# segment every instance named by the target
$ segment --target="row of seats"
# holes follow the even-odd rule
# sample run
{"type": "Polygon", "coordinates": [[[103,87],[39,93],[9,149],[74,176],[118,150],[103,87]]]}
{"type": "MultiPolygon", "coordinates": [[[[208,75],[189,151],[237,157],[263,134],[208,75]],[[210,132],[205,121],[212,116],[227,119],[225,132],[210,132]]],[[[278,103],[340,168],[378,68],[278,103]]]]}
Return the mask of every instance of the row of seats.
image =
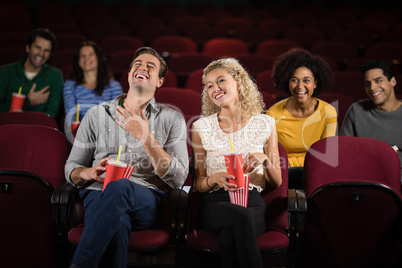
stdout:
{"type": "MultiPolygon", "coordinates": [[[[206,66],[205,62],[221,57],[235,57],[245,62],[253,73],[266,69],[271,69],[276,57],[292,48],[301,46],[293,40],[287,39],[273,39],[260,42],[255,53],[251,53],[248,48],[247,43],[242,40],[233,38],[215,38],[206,42],[202,52],[197,51],[195,42],[191,38],[173,35],[159,37],[152,43],[152,47],[165,57],[172,71],[187,72],[206,66]]],[[[310,51],[314,54],[322,56],[330,65],[334,71],[354,70],[359,68],[366,59],[381,59],[390,63],[394,68],[397,74],[402,73],[401,61],[402,57],[402,43],[375,43],[368,45],[364,55],[358,55],[357,49],[347,41],[319,41],[314,43],[310,51]]],[[[111,69],[113,73],[119,72],[129,66],[133,52],[145,44],[142,40],[135,37],[123,35],[105,37],[100,44],[108,58],[111,69]]],[[[59,68],[71,65],[77,48],[85,39],[80,36],[74,38],[74,34],[61,35],[61,44],[70,44],[71,47],[57,48],[49,63],[59,68]]],[[[0,65],[16,61],[26,51],[20,47],[5,47],[0,49],[3,56],[0,60],[0,65]]],[[[26,36],[15,37],[19,34],[0,34],[0,40],[3,36],[5,40],[17,40],[21,44],[25,44],[26,36]]]]}
{"type": "MultiPolygon", "coordinates": [[[[268,267],[372,267],[396,267],[400,243],[399,230],[402,206],[399,160],[394,151],[385,143],[375,139],[351,137],[328,137],[317,142],[307,151],[302,190],[287,189],[287,153],[279,143],[283,183],[278,189],[267,188],[261,193],[267,206],[266,232],[256,239],[262,254],[264,263],[268,267]]],[[[0,228],[4,230],[2,252],[8,258],[3,258],[2,263],[7,268],[18,262],[23,267],[67,267],[75,246],[79,243],[83,228],[82,208],[79,204],[78,190],[65,182],[63,168],[71,147],[64,135],[53,127],[42,125],[13,124],[0,126],[0,148],[3,153],[0,162],[0,179],[1,183],[0,208],[1,215],[10,215],[0,220],[0,228]]],[[[161,226],[150,230],[133,232],[128,250],[136,257],[128,258],[140,265],[166,265],[177,267],[193,267],[219,265],[218,234],[199,229],[198,210],[201,194],[183,189],[168,190],[165,206],[164,220],[161,226]],[[164,255],[170,255],[167,264],[164,255]]],[[[192,178],[190,173],[190,188],[192,178]]]]}
{"type": "Polygon", "coordinates": [[[390,7],[381,9],[379,6],[375,11],[369,7],[358,7],[351,5],[344,5],[328,7],[321,5],[305,5],[297,7],[290,4],[271,6],[253,6],[249,3],[228,3],[233,6],[218,7],[208,3],[200,3],[196,10],[191,7],[179,7],[167,2],[155,2],[146,7],[130,2],[120,2],[111,7],[107,7],[98,2],[89,2],[77,1],[73,7],[60,3],[37,3],[32,13],[26,6],[19,7],[18,11],[11,9],[18,4],[9,5],[9,11],[5,17],[11,18],[20,17],[26,24],[33,22],[44,24],[54,22],[61,18],[68,22],[75,22],[87,28],[103,21],[125,25],[136,25],[132,14],[137,14],[151,18],[158,22],[174,26],[178,17],[193,16],[201,19],[192,21],[198,25],[207,25],[214,26],[221,25],[225,27],[227,23],[221,23],[218,19],[237,18],[246,21],[235,24],[244,27],[259,27],[262,21],[268,19],[286,19],[296,26],[300,27],[308,25],[312,21],[320,19],[328,19],[332,21],[332,27],[337,24],[343,26],[360,20],[369,20],[383,23],[389,28],[397,27],[400,20],[398,9],[390,7]],[[52,13],[57,9],[58,16],[52,13]]]}
{"type": "MultiPolygon", "coordinates": [[[[7,56],[1,63],[17,57],[24,52],[26,36],[33,27],[48,27],[58,35],[60,45],[55,56],[62,58],[68,51],[58,52],[58,50],[69,48],[73,49],[84,40],[90,39],[102,43],[104,38],[113,35],[122,35],[136,40],[126,41],[115,39],[115,49],[120,50],[127,48],[121,41],[136,47],[140,44],[157,46],[154,41],[164,35],[171,35],[189,38],[186,46],[170,46],[163,42],[164,52],[171,54],[178,51],[194,51],[210,53],[221,56],[228,56],[215,46],[216,52],[205,51],[206,42],[214,38],[228,38],[235,39],[229,46],[240,50],[225,52],[230,54],[249,53],[264,54],[274,52],[268,56],[276,56],[278,52],[273,47],[259,48],[263,41],[277,40],[294,41],[290,46],[301,46],[335,61],[337,68],[345,68],[347,63],[353,58],[366,56],[387,58],[391,61],[401,61],[400,50],[402,23],[397,9],[372,10],[352,6],[331,10],[319,5],[313,6],[309,5],[295,8],[289,5],[275,6],[273,10],[253,7],[245,2],[239,6],[231,2],[233,7],[201,9],[198,14],[184,14],[186,9],[177,7],[174,3],[154,3],[144,8],[135,3],[131,4],[124,2],[116,3],[109,9],[98,2],[77,2],[71,9],[61,3],[39,3],[33,8],[34,18],[29,22],[24,21],[31,16],[29,9],[21,7],[18,2],[4,8],[4,16],[0,16],[7,28],[0,29],[0,46],[8,49],[3,52],[7,56]],[[243,17],[233,16],[234,7],[242,8],[243,17]],[[286,16],[270,15],[278,10],[285,11],[286,16]],[[162,19],[165,14],[172,16],[172,20],[168,23],[162,19]],[[260,21],[258,28],[251,25],[258,17],[260,21]],[[385,46],[375,47],[379,43],[386,43],[385,46]],[[208,14],[213,19],[209,21],[207,16],[201,14],[208,14]],[[135,20],[128,24],[128,19],[135,20]],[[33,25],[29,30],[26,25],[33,25]],[[92,22],[92,26],[84,25],[92,22]],[[237,39],[244,43],[240,45],[237,39]],[[374,45],[369,50],[368,45],[374,45]],[[346,20],[343,24],[339,20],[346,20]]],[[[288,41],[279,52],[289,48],[288,41]]],[[[110,48],[105,40],[105,50],[110,48]]],[[[227,43],[221,46],[228,47],[227,43]]]]}

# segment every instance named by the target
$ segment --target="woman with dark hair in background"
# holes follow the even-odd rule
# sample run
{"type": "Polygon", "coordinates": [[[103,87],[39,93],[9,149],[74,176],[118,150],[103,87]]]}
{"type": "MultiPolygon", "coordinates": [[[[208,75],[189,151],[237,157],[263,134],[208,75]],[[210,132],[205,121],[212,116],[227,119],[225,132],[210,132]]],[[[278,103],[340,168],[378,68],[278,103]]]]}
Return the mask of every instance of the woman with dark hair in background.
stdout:
{"type": "Polygon", "coordinates": [[[332,78],[332,73],[330,67],[322,58],[313,55],[305,49],[295,48],[279,56],[274,64],[272,76],[276,89],[288,93],[289,97],[275,104],[266,113],[275,119],[278,136],[278,140],[285,148],[288,154],[289,164],[289,188],[301,188],[304,161],[305,155],[308,149],[312,144],[320,139],[330,136],[335,136],[337,125],[337,114],[335,108],[329,104],[321,100],[314,97],[331,86],[332,78]]]}
{"type": "Polygon", "coordinates": [[[106,101],[114,99],[123,93],[120,83],[114,80],[109,68],[107,60],[100,47],[95,42],[83,42],[79,48],[78,48],[73,60],[73,70],[71,78],[65,81],[63,90],[64,104],[66,116],[66,126],[70,126],[71,122],[76,120],[77,104],[80,104],[79,109],[79,119],[81,120],[87,111],[94,106],[106,101]]]}

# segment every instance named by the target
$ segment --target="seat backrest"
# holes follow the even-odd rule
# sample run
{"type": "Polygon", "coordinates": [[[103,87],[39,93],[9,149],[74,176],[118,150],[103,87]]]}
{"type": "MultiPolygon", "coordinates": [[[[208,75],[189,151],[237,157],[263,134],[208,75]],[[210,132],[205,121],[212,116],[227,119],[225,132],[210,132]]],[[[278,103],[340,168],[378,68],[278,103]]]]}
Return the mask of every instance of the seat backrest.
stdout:
{"type": "Polygon", "coordinates": [[[262,91],[260,92],[263,98],[264,104],[265,102],[266,107],[265,107],[267,110],[277,102],[277,100],[274,94],[262,91]]]}
{"type": "Polygon", "coordinates": [[[363,79],[360,71],[356,71],[350,70],[352,71],[333,71],[333,82],[329,90],[334,93],[342,94],[347,95],[353,98],[353,101],[364,99],[368,97],[364,89],[363,79]]]}
{"type": "Polygon", "coordinates": [[[35,125],[39,125],[46,126],[54,128],[59,129],[59,127],[56,121],[51,117],[47,114],[40,112],[25,112],[21,113],[15,112],[6,112],[4,113],[0,113],[0,125],[19,124],[35,125]]]}
{"type": "Polygon", "coordinates": [[[3,215],[0,224],[0,229],[3,230],[0,245],[2,249],[1,255],[3,259],[1,262],[2,267],[15,267],[16,263],[20,267],[54,267],[54,252],[52,220],[51,195],[52,187],[43,179],[31,173],[26,173],[22,174],[19,172],[5,171],[0,167],[0,180],[1,184],[0,203],[0,214],[3,215]]]}
{"type": "Polygon", "coordinates": [[[300,46],[296,41],[288,39],[270,39],[272,40],[267,40],[260,42],[257,46],[257,48],[256,53],[263,54],[270,56],[274,58],[284,53],[293,48],[300,47],[300,46]]]}
{"type": "Polygon", "coordinates": [[[242,54],[236,55],[236,59],[240,60],[239,61],[249,73],[252,77],[256,78],[258,74],[262,72],[267,70],[271,70],[274,63],[274,61],[272,57],[263,54],[249,53],[244,53],[242,54]]]}
{"type": "Polygon", "coordinates": [[[200,68],[205,68],[210,62],[214,60],[214,57],[203,53],[197,52],[182,52],[180,53],[176,53],[171,56],[168,63],[170,72],[171,70],[176,73],[176,75],[183,75],[188,76],[191,72],[196,70],[200,68]]]}
{"type": "Polygon", "coordinates": [[[65,182],[64,171],[64,165],[68,157],[71,146],[65,136],[59,130],[47,126],[35,125],[1,125],[0,130],[0,179],[1,183],[0,204],[0,215],[8,215],[0,220],[0,229],[4,230],[1,241],[2,256],[8,256],[2,260],[2,267],[12,267],[17,263],[22,267],[55,267],[55,240],[56,231],[52,223],[52,215],[51,196],[54,188],[65,182]]]}
{"type": "Polygon", "coordinates": [[[402,59],[402,44],[389,42],[382,42],[378,43],[373,43],[369,45],[366,49],[366,51],[365,56],[373,58],[374,57],[381,57],[386,59],[400,62],[402,59]]]}
{"type": "Polygon", "coordinates": [[[158,103],[164,104],[176,110],[185,116],[193,116],[201,114],[201,99],[200,95],[193,91],[192,90],[172,87],[166,87],[164,88],[160,88],[156,94],[155,93],[155,98],[158,103]]]}
{"type": "Polygon", "coordinates": [[[154,39],[152,42],[152,47],[160,54],[165,57],[172,54],[182,52],[197,52],[197,46],[196,42],[192,39],[188,37],[176,35],[165,35],[154,39]]]}
{"type": "Polygon", "coordinates": [[[37,125],[4,125],[0,127],[0,158],[0,170],[18,170],[33,173],[47,181],[55,188],[65,181],[64,172],[64,166],[72,146],[63,133],[54,128],[37,125]]]}
{"type": "Polygon", "coordinates": [[[282,183],[279,188],[274,188],[267,183],[266,185],[266,189],[262,192],[262,196],[267,206],[266,223],[267,230],[274,230],[272,229],[282,230],[283,232],[287,232],[288,226],[287,198],[288,184],[288,160],[287,153],[283,145],[278,142],[278,146],[280,161],[281,172],[282,178],[282,183]]]}
{"type": "Polygon", "coordinates": [[[171,35],[175,35],[176,33],[176,29],[170,26],[163,23],[161,24],[151,24],[140,27],[140,31],[139,29],[137,35],[141,40],[143,40],[145,45],[151,45],[153,41],[161,36],[171,35]]]}
{"type": "Polygon", "coordinates": [[[50,64],[58,68],[72,63],[74,58],[74,56],[76,53],[76,48],[63,48],[65,49],[55,50],[55,51],[51,58],[50,57],[49,64],[50,64]]]}
{"type": "Polygon", "coordinates": [[[324,40],[326,39],[325,34],[318,30],[313,28],[309,28],[305,27],[306,28],[293,28],[286,32],[284,38],[296,41],[300,46],[306,49],[310,50],[312,45],[317,42],[324,40]]]}
{"type": "Polygon", "coordinates": [[[317,42],[313,44],[311,48],[311,52],[316,55],[322,56],[326,56],[331,58],[340,66],[347,64],[350,60],[358,56],[358,50],[353,44],[346,41],[336,40],[323,40],[317,42]]]}
{"type": "Polygon", "coordinates": [[[307,227],[302,246],[307,252],[301,253],[305,258],[303,265],[311,267],[393,267],[398,256],[401,208],[400,175],[400,164],[396,153],[388,144],[376,139],[361,137],[346,137],[342,136],[325,138],[314,143],[309,149],[305,157],[303,184],[307,199],[307,227]]]}
{"type": "Polygon", "coordinates": [[[276,38],[284,38],[285,32],[292,28],[295,28],[296,26],[293,21],[286,19],[275,19],[269,18],[261,21],[260,28],[265,29],[269,29],[273,31],[275,35],[276,38]]]}
{"type": "Polygon", "coordinates": [[[349,95],[337,93],[329,92],[321,92],[316,98],[321,99],[326,102],[330,104],[336,108],[338,117],[338,123],[342,123],[349,108],[353,103],[354,102],[353,97],[349,96],[349,95]]]}
{"type": "Polygon", "coordinates": [[[235,36],[238,30],[251,29],[252,25],[250,21],[244,18],[240,17],[236,17],[228,16],[229,17],[224,17],[216,21],[215,26],[216,27],[220,28],[225,31],[227,36],[235,36]]]}
{"type": "Polygon", "coordinates": [[[171,26],[176,29],[177,33],[180,35],[186,36],[189,31],[191,28],[202,27],[207,27],[207,23],[206,19],[198,16],[190,15],[183,15],[185,16],[180,16],[173,18],[171,22],[171,26]]]}
{"type": "Polygon", "coordinates": [[[111,53],[109,59],[109,66],[113,74],[121,72],[122,73],[128,69],[133,59],[135,51],[135,48],[131,49],[127,49],[116,51],[111,53]]]}
{"type": "Polygon", "coordinates": [[[276,89],[272,78],[272,70],[267,70],[259,73],[256,78],[256,83],[260,91],[269,93],[275,95],[273,96],[283,97],[287,96],[285,93],[276,89]]]}
{"type": "Polygon", "coordinates": [[[121,50],[130,50],[135,51],[139,48],[143,46],[143,41],[140,39],[136,37],[129,35],[110,35],[112,36],[107,36],[105,37],[101,40],[100,45],[102,48],[106,55],[110,55],[115,52],[121,50]]]}
{"type": "Polygon", "coordinates": [[[307,197],[324,185],[331,183],[335,183],[356,181],[363,182],[378,183],[386,185],[398,193],[401,194],[400,173],[400,163],[397,155],[391,146],[382,141],[376,139],[363,137],[334,136],[322,139],[313,144],[309,149],[306,154],[304,169],[303,189],[305,189],[307,197]]]}
{"type": "Polygon", "coordinates": [[[203,89],[204,86],[202,82],[203,68],[199,68],[191,72],[188,77],[186,81],[186,88],[190,89],[198,93],[202,93],[203,89]]]}
{"type": "Polygon", "coordinates": [[[245,41],[235,38],[214,38],[206,42],[203,48],[203,52],[217,57],[233,57],[238,54],[245,53],[249,53],[248,47],[245,41]]]}

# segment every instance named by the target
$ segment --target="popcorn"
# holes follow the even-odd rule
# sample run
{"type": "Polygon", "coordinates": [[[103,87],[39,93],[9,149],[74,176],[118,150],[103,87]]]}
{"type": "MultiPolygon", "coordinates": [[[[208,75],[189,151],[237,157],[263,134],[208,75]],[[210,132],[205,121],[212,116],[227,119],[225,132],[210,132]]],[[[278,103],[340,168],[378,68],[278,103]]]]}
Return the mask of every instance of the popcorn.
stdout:
{"type": "Polygon", "coordinates": [[[396,153],[398,152],[399,148],[395,145],[393,146],[392,147],[396,153]]]}

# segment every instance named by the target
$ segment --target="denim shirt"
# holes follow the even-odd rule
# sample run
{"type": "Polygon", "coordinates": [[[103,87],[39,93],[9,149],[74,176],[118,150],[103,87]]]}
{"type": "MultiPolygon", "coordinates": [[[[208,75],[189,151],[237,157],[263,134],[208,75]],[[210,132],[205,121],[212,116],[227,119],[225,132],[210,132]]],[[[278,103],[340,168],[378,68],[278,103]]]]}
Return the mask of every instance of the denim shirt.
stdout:
{"type": "MultiPolygon", "coordinates": [[[[120,161],[134,166],[135,168],[133,173],[129,179],[134,182],[149,188],[164,190],[167,185],[173,188],[178,188],[182,186],[188,174],[189,168],[189,162],[186,141],[187,143],[187,135],[186,124],[183,116],[178,112],[164,105],[155,102],[154,98],[149,102],[145,108],[145,114],[149,122],[149,129],[159,144],[172,158],[168,171],[162,176],[156,174],[149,157],[145,149],[140,141],[132,136],[123,128],[118,125],[115,120],[120,120],[116,112],[117,106],[120,100],[127,95],[122,95],[114,100],[103,103],[92,108],[88,111],[80,124],[73,146],[72,150],[65,166],[65,172],[66,180],[75,186],[72,182],[70,177],[73,170],[80,167],[88,167],[95,166],[102,159],[106,157],[117,159],[120,144],[122,147],[120,161]]],[[[94,182],[85,188],[93,190],[102,190],[103,184],[98,182],[94,182]]],[[[99,176],[104,178],[105,173],[99,176]]]]}

